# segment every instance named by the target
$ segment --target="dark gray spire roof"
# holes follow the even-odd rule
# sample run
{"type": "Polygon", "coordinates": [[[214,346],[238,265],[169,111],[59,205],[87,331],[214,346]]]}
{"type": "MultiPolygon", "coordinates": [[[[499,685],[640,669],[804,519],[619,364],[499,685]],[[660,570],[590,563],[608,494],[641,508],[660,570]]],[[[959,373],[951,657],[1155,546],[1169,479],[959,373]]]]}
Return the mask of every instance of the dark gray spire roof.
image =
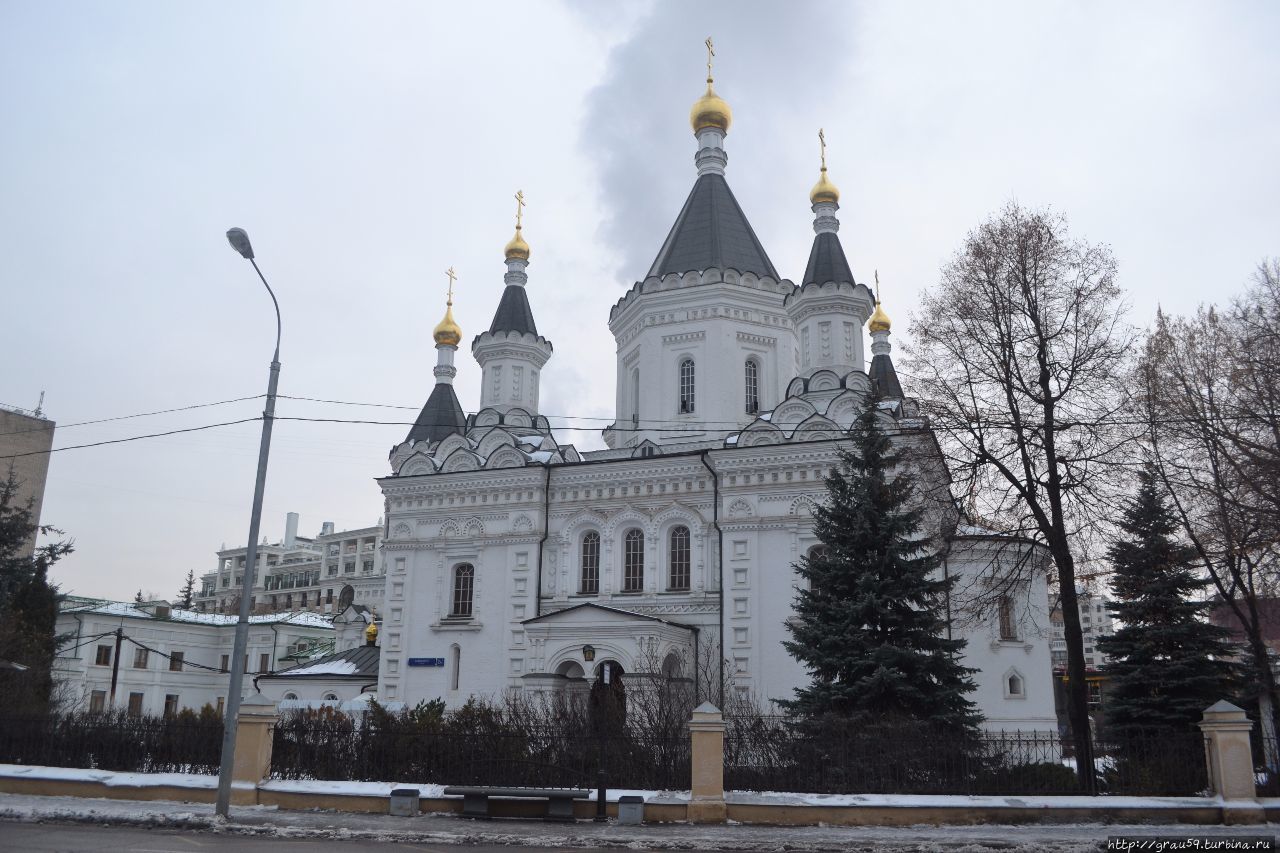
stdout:
{"type": "Polygon", "coordinates": [[[802,284],[816,283],[821,284],[829,281],[855,283],[854,278],[837,234],[833,232],[823,232],[816,234],[802,284]]]}
{"type": "Polygon", "coordinates": [[[466,419],[452,386],[445,383],[437,383],[408,435],[406,440],[418,442],[424,441],[435,442],[455,433],[464,433],[466,425],[466,419]]]}
{"type": "Polygon", "coordinates": [[[871,364],[869,375],[874,387],[881,398],[888,399],[901,399],[905,396],[889,355],[887,353],[874,356],[871,364]]]}
{"type": "Polygon", "coordinates": [[[723,175],[708,173],[698,178],[647,276],[656,276],[712,268],[729,269],[780,278],[737,202],[723,175]]]}
{"type": "Polygon", "coordinates": [[[514,331],[537,335],[536,326],[524,286],[509,283],[504,291],[490,328],[491,333],[514,331]]]}

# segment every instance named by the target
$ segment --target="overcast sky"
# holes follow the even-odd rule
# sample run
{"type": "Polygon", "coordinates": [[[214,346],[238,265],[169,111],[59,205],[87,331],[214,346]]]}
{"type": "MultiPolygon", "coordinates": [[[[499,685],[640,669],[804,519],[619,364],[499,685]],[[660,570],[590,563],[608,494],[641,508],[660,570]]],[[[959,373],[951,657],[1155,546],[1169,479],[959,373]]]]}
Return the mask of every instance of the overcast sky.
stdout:
{"type": "MultiPolygon", "coordinates": [[[[455,312],[466,342],[489,324],[500,294],[517,188],[527,195],[526,235],[532,248],[529,294],[539,329],[556,347],[543,376],[543,413],[574,418],[560,439],[589,449],[613,414],[614,352],[607,310],[649,266],[695,178],[688,107],[701,94],[707,34],[715,36],[717,90],[734,108],[727,177],[780,273],[800,277],[813,235],[807,193],[817,176],[817,129],[825,126],[831,177],[842,190],[842,241],[860,280],[879,268],[886,308],[902,331],[912,306],[971,228],[1010,199],[1064,211],[1076,236],[1113,246],[1138,325],[1148,323],[1158,303],[1176,314],[1238,291],[1261,258],[1280,253],[1280,6],[1274,3],[799,3],[568,3],[0,2],[0,276],[5,337],[0,402],[32,408],[43,389],[59,447],[256,416],[261,400],[74,428],[76,422],[256,395],[264,392],[275,318],[251,267],[225,244],[228,226],[247,228],[284,311],[281,394],[408,407],[373,408],[281,400],[279,415],[410,421],[434,385],[431,331],[443,312],[446,267],[459,271],[455,312]]],[[[260,425],[248,424],[52,455],[43,519],[76,540],[53,577],[72,593],[127,598],[140,588],[171,598],[188,570],[211,571],[218,547],[245,542],[260,425]]],[[[288,511],[300,512],[302,533],[375,524],[383,506],[374,477],[387,473],[387,452],[408,427],[277,422],[262,527],[276,541],[288,511]]],[[[456,387],[464,409],[476,408],[478,369],[464,344],[456,387]]]]}

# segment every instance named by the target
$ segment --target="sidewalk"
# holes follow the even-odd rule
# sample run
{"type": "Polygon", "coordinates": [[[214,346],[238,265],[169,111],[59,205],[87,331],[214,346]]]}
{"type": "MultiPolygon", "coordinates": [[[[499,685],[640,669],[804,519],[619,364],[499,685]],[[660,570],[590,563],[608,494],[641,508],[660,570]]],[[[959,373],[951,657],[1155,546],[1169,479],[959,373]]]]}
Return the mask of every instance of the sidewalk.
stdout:
{"type": "Polygon", "coordinates": [[[1274,826],[1255,827],[1065,824],[1006,826],[823,827],[778,827],[731,825],[699,826],[676,824],[629,826],[583,822],[568,825],[516,820],[474,821],[450,815],[426,815],[409,818],[329,812],[281,811],[272,807],[233,807],[229,822],[216,819],[211,805],[156,801],[142,802],[0,794],[0,821],[83,822],[238,833],[285,838],[336,838],[398,843],[524,845],[560,849],[589,848],[623,848],[635,850],[675,850],[794,851],[798,853],[873,850],[920,851],[1065,851],[1098,850],[1109,835],[1174,836],[1208,836],[1275,835],[1274,826]]]}

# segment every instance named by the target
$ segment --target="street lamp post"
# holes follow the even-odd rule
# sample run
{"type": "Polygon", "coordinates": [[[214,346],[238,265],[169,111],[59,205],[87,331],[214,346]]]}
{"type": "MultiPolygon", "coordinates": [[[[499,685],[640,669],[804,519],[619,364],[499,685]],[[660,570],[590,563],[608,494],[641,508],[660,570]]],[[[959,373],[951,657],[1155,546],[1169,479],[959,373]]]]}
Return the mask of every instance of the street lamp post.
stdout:
{"type": "Polygon", "coordinates": [[[233,248],[251,263],[271,297],[276,312],[277,324],[276,346],[271,364],[263,420],[255,488],[251,514],[245,570],[242,577],[238,619],[235,630],[224,729],[216,802],[216,815],[228,816],[241,692],[246,666],[248,632],[252,593],[256,571],[257,546],[280,367],[279,354],[281,323],[278,301],[258,266],[247,233],[241,228],[232,228],[227,233],[227,238],[233,248]]]}

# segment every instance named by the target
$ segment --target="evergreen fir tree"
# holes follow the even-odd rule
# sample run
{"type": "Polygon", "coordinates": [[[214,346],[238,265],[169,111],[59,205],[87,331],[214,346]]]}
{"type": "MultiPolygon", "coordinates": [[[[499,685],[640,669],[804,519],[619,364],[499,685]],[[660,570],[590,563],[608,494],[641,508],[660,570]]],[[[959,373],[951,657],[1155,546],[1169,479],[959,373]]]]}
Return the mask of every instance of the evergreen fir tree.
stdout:
{"type": "Polygon", "coordinates": [[[194,591],[195,582],[193,570],[189,570],[183,585],[180,590],[174,603],[176,607],[183,609],[191,609],[193,605],[194,591]]]}
{"type": "Polygon", "coordinates": [[[1097,647],[1110,657],[1107,669],[1111,677],[1106,713],[1108,730],[1122,737],[1126,730],[1159,728],[1190,730],[1205,708],[1229,695],[1233,673],[1226,631],[1207,622],[1203,615],[1210,604],[1192,598],[1208,584],[1191,569],[1194,552],[1170,538],[1178,526],[1150,469],[1141,472],[1136,496],[1126,505],[1120,527],[1125,535],[1110,546],[1108,556],[1113,568],[1112,588],[1115,600],[1106,605],[1122,626],[1113,635],[1098,639],[1097,647]]]}
{"type": "Polygon", "coordinates": [[[51,527],[40,527],[35,523],[30,501],[24,505],[18,499],[18,482],[11,470],[6,480],[0,483],[0,658],[24,666],[24,670],[0,669],[0,710],[29,713],[46,711],[53,700],[52,665],[60,639],[56,634],[56,622],[59,605],[63,597],[48,579],[49,568],[61,557],[71,552],[72,548],[69,542],[56,542],[37,546],[31,554],[28,549],[36,533],[57,533],[51,527]]]}
{"type": "Polygon", "coordinates": [[[134,603],[140,604],[145,603],[145,600],[141,588],[139,588],[135,595],[134,603]]]}
{"type": "Polygon", "coordinates": [[[812,674],[812,682],[783,705],[802,718],[837,717],[857,724],[900,719],[973,733],[980,716],[966,694],[973,690],[972,671],[955,661],[965,642],[947,638],[943,606],[952,581],[936,576],[941,557],[914,538],[921,526],[922,511],[911,506],[915,485],[878,422],[876,400],[870,396],[849,433],[853,449],[841,452],[839,464],[827,477],[828,503],[816,510],[814,531],[824,547],[801,559],[796,567],[805,584],[798,593],[785,647],[812,674]]]}

